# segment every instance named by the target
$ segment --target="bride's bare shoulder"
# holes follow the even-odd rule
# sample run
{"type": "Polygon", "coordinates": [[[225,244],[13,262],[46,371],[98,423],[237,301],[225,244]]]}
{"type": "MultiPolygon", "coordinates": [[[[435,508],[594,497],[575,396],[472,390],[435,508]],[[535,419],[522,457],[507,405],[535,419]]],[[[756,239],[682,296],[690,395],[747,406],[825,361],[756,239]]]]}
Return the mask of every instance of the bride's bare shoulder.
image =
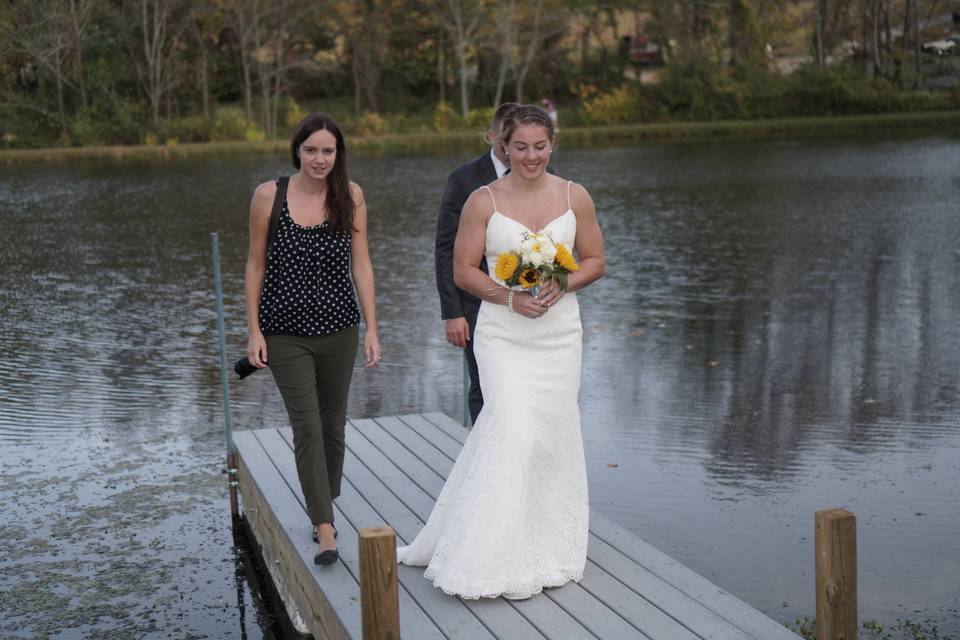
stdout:
{"type": "Polygon", "coordinates": [[[486,190],[481,188],[476,190],[469,196],[460,213],[459,226],[457,234],[457,242],[476,243],[470,246],[482,247],[487,226],[493,215],[493,210],[490,197],[486,190]]]}
{"type": "Polygon", "coordinates": [[[494,198],[491,192],[492,186],[485,186],[477,189],[471,193],[463,207],[461,217],[469,216],[473,218],[479,216],[485,221],[491,216],[495,210],[494,198]]]}
{"type": "Polygon", "coordinates": [[[570,181],[569,188],[569,196],[570,208],[578,218],[596,218],[596,212],[594,203],[587,189],[578,183],[570,181]]]}

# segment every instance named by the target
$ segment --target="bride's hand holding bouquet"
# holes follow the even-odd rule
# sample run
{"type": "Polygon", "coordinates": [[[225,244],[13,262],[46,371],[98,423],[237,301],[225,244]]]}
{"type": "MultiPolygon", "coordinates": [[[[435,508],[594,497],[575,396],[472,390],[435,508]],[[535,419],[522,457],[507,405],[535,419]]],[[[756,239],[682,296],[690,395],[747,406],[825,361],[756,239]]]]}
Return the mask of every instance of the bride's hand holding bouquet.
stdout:
{"type": "Polygon", "coordinates": [[[510,288],[512,293],[507,305],[514,311],[531,318],[539,317],[562,298],[568,286],[568,274],[580,268],[571,251],[563,243],[554,242],[549,232],[532,233],[524,231],[521,235],[521,242],[518,249],[501,253],[498,257],[495,272],[497,276],[510,288]]]}

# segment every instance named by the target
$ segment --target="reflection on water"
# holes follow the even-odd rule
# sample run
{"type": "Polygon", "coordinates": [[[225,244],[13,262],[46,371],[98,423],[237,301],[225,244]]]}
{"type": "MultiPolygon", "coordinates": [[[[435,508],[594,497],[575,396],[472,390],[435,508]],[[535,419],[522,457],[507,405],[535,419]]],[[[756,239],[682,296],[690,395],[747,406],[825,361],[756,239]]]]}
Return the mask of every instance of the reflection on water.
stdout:
{"type": "MultiPolygon", "coordinates": [[[[960,553],[952,542],[960,522],[960,364],[960,252],[958,139],[928,138],[706,142],[598,150],[559,150],[555,168],[591,189],[607,239],[608,277],[581,294],[585,334],[583,414],[593,505],[664,550],[781,621],[813,613],[813,511],[841,505],[859,514],[861,618],[935,618],[943,630],[960,630],[960,553]]],[[[0,246],[0,343],[7,371],[0,381],[3,521],[21,521],[20,554],[5,554],[2,589],[38,581],[37,572],[53,572],[79,592],[63,607],[87,614],[78,628],[123,628],[125,617],[93,597],[75,577],[121,570],[102,558],[124,559],[156,579],[135,583],[139,601],[160,620],[223,638],[238,636],[238,611],[223,477],[220,405],[208,233],[221,232],[230,353],[239,356],[245,345],[242,282],[248,197],[257,182],[286,170],[283,158],[237,158],[154,164],[4,169],[0,177],[0,207],[6,238],[0,246]],[[167,533],[178,540],[161,567],[137,560],[139,535],[163,544],[167,533]],[[55,517],[63,499],[85,517],[76,535],[69,512],[55,517]],[[174,584],[190,586],[190,606],[169,600],[174,584]],[[138,486],[151,487],[148,509],[126,495],[138,486]],[[115,536],[119,520],[137,536],[115,536]],[[210,611],[218,608],[223,626],[210,625],[210,611]]],[[[437,410],[460,416],[461,363],[443,336],[432,273],[433,227],[446,173],[467,156],[352,158],[352,170],[369,203],[385,366],[356,373],[349,412],[357,417],[437,410]]],[[[281,423],[286,418],[268,373],[231,383],[235,424],[242,428],[281,423]]],[[[40,616],[1,596],[0,633],[43,628],[40,616]]]]}

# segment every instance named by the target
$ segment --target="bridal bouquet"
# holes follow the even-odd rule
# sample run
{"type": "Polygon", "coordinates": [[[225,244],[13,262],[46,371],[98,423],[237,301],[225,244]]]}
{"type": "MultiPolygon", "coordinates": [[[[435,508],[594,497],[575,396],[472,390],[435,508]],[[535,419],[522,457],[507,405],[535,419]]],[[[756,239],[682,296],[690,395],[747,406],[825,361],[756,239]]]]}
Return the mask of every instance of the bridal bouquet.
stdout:
{"type": "Polygon", "coordinates": [[[501,253],[498,257],[494,273],[509,287],[520,287],[525,290],[530,290],[534,295],[542,282],[549,278],[553,278],[564,291],[568,287],[568,274],[580,268],[568,247],[561,243],[554,241],[548,232],[533,233],[525,231],[522,235],[519,248],[501,253]]]}

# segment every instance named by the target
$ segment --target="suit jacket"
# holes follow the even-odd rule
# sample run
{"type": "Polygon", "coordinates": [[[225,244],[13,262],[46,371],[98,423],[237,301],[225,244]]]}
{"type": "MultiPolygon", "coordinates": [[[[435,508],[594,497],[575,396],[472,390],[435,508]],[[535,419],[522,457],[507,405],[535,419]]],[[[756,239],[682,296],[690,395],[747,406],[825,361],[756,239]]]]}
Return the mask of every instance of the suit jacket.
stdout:
{"type": "MultiPolygon", "coordinates": [[[[498,176],[488,152],[456,169],[449,174],[439,210],[437,225],[435,249],[436,280],[441,303],[442,319],[448,319],[468,316],[466,307],[478,307],[480,302],[478,298],[456,286],[453,275],[453,250],[462,209],[467,199],[473,191],[494,181],[498,176]]],[[[480,268],[487,273],[486,262],[482,259],[480,268]]]]}

